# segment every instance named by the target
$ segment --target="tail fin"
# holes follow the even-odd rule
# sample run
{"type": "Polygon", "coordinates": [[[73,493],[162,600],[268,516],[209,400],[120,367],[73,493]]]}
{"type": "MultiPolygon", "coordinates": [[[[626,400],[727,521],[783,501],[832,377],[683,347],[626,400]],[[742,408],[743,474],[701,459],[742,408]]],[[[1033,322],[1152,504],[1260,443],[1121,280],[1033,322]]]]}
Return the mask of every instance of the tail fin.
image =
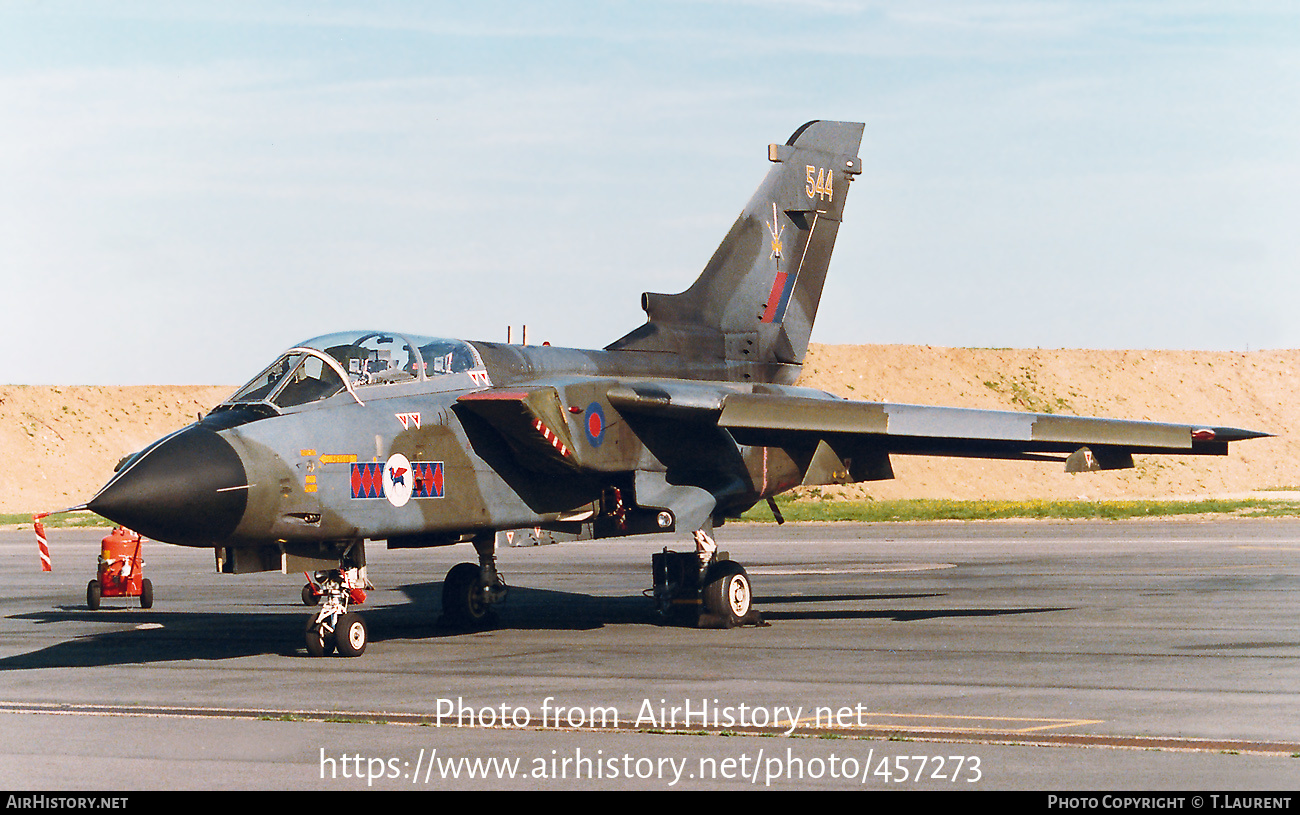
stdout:
{"type": "Polygon", "coordinates": [[[608,350],[671,352],[692,360],[725,361],[728,377],[738,381],[793,381],[801,367],[821,295],[850,180],[862,171],[858,155],[864,124],[813,120],[796,130],[785,145],[769,145],[769,159],[775,163],[695,283],[687,291],[677,294],[644,293],[641,300],[649,322],[608,346],[608,350]]]}

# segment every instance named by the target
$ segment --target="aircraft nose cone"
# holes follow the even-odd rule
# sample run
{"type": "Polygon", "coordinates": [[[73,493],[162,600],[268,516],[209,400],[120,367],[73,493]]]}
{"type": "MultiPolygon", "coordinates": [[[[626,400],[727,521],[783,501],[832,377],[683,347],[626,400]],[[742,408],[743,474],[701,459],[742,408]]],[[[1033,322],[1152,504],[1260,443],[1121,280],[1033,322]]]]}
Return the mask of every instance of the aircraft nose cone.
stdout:
{"type": "Polygon", "coordinates": [[[158,442],[131,460],[87,505],[90,510],[156,540],[178,544],[208,545],[227,539],[238,525],[246,508],[248,486],[247,475],[239,456],[230,444],[210,429],[193,426],[158,442]]]}

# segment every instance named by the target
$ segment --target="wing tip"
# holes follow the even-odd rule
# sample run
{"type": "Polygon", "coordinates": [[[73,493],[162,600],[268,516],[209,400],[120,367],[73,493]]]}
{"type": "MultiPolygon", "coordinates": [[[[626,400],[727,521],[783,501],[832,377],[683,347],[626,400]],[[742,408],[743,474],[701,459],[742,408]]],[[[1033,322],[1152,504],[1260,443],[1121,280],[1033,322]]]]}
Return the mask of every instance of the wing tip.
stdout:
{"type": "Polygon", "coordinates": [[[1276,434],[1260,431],[1228,427],[1208,427],[1192,429],[1193,440],[1200,441],[1234,442],[1260,438],[1273,438],[1276,434]]]}

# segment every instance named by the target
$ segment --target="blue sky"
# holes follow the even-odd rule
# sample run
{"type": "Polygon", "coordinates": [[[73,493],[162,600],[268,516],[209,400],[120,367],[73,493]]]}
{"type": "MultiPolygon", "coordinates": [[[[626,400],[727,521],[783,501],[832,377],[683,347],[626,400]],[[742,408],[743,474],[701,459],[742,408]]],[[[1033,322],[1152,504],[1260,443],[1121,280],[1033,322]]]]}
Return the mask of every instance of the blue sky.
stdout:
{"type": "Polygon", "coordinates": [[[507,325],[528,324],[530,341],[599,348],[642,322],[640,291],[680,291],[690,284],[767,169],[766,148],[811,118],[865,121],[864,172],[852,189],[813,341],[836,343],[912,343],[961,346],[1250,349],[1300,346],[1300,228],[1300,8],[1289,2],[991,2],[666,2],[588,3],[68,2],[0,1],[0,257],[7,308],[0,382],[40,384],[240,383],[295,341],[334,331],[371,328],[503,341],[507,325]]]}

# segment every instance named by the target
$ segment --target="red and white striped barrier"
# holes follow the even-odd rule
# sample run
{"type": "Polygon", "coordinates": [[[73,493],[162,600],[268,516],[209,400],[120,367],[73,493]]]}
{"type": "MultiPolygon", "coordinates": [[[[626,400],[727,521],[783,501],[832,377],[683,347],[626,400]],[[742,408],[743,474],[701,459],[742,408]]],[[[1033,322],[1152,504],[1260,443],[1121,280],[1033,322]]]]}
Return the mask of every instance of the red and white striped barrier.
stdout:
{"type": "Polygon", "coordinates": [[[42,571],[47,572],[52,572],[52,564],[49,552],[47,539],[45,535],[45,530],[43,525],[39,519],[45,517],[45,514],[33,515],[33,523],[35,532],[37,539],[42,571]]]}

